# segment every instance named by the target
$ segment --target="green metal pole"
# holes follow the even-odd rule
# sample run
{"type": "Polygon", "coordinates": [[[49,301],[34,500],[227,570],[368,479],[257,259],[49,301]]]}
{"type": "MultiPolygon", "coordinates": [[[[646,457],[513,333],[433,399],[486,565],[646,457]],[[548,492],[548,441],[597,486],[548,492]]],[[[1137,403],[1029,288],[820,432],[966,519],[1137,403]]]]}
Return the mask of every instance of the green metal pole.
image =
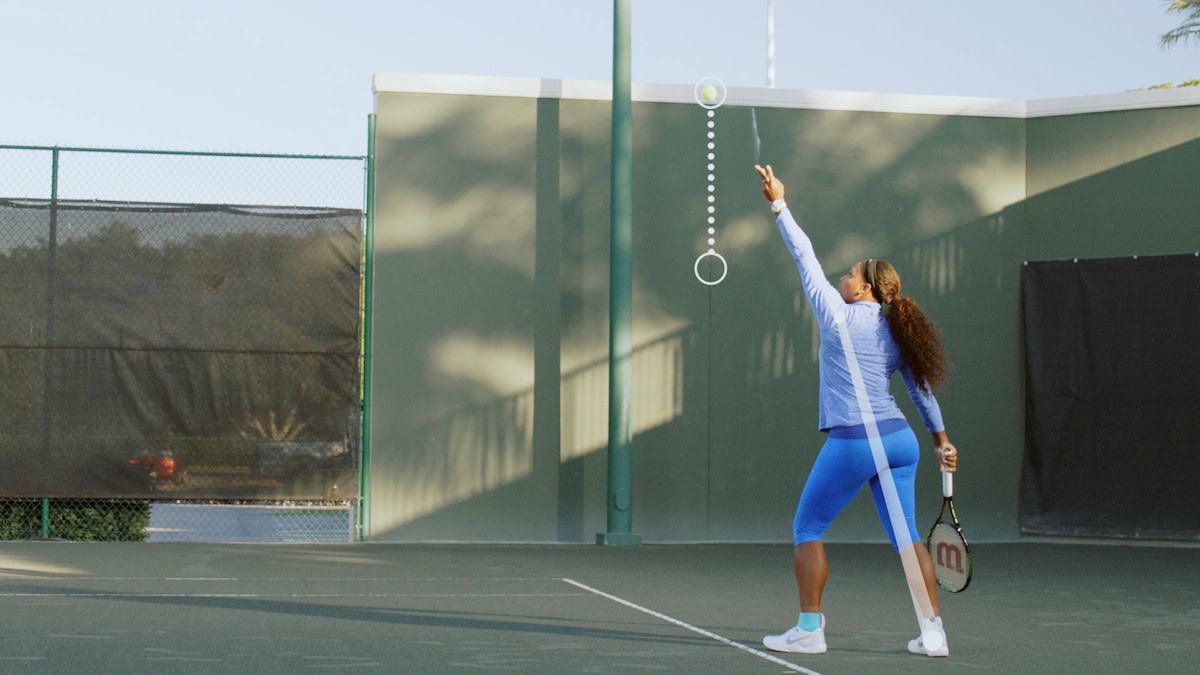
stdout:
{"type": "Polygon", "coordinates": [[[607,533],[598,536],[598,543],[609,545],[641,545],[641,537],[632,533],[632,186],[632,138],[630,0],[614,0],[611,203],[609,384],[608,502],[607,517],[607,533]]]}
{"type": "Polygon", "coordinates": [[[50,498],[43,498],[41,504],[41,526],[40,539],[49,539],[51,530],[50,525],[50,498]]]}
{"type": "Polygon", "coordinates": [[[363,287],[362,301],[363,305],[361,350],[361,365],[362,371],[360,383],[361,418],[360,447],[360,477],[357,522],[358,541],[366,542],[370,535],[370,429],[371,395],[372,316],[373,308],[373,240],[375,201],[375,174],[376,116],[372,113],[368,117],[368,152],[366,161],[365,211],[363,241],[362,279],[363,287]]]}

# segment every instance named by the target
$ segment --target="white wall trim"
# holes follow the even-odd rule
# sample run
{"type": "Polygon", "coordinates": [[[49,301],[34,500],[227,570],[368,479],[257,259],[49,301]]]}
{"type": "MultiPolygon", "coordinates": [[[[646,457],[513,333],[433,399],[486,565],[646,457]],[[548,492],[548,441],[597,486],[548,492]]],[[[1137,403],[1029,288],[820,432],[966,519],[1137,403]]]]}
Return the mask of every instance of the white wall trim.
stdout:
{"type": "Polygon", "coordinates": [[[1200,86],[1163,89],[1141,90],[1101,95],[1053,99],[1033,100],[1028,102],[1027,117],[1031,118],[1153,108],[1193,106],[1200,105],[1200,86]]]}
{"type": "MultiPolygon", "coordinates": [[[[895,113],[1015,118],[1033,118],[1138,109],[1200,105],[1200,87],[1145,90],[1090,96],[1032,100],[1025,100],[835,91],[819,91],[729,87],[725,105],[895,113]]],[[[458,75],[378,73],[374,76],[373,87],[375,95],[395,93],[468,95],[606,101],[611,99],[611,82],[605,81],[565,80],[458,75]]],[[[634,101],[647,102],[690,103],[694,101],[693,86],[685,85],[632,83],[631,94],[634,101]]]]}

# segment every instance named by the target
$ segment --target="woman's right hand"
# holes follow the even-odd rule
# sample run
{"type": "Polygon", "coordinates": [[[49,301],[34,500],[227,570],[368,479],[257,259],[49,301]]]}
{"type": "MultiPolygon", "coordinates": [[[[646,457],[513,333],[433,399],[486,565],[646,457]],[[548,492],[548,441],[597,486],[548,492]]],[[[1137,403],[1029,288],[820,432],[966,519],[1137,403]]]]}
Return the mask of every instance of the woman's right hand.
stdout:
{"type": "Polygon", "coordinates": [[[944,471],[955,472],[957,469],[957,450],[954,445],[948,442],[936,449],[940,463],[944,471]]]}
{"type": "Polygon", "coordinates": [[[950,442],[946,431],[941,431],[932,433],[932,438],[935,451],[938,457],[940,466],[942,471],[956,472],[957,468],[958,451],[955,446],[950,442]]]}

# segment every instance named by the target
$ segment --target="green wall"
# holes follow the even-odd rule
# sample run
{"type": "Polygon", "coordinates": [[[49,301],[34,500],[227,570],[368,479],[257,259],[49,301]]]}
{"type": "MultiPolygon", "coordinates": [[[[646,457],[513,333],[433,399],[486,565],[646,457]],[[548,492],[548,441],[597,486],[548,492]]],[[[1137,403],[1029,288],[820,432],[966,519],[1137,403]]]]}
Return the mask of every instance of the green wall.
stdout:
{"type": "Polygon", "coordinates": [[[1200,245],[1200,215],[1195,187],[1195,170],[1200,160],[1200,104],[1188,107],[1130,110],[1032,119],[1028,121],[1030,145],[1028,208],[1031,220],[1039,225],[1031,230],[1027,257],[1033,259],[1093,258],[1195,252],[1200,245]]]}
{"type": "MultiPolygon", "coordinates": [[[[690,88],[663,88],[658,98],[643,91],[634,105],[634,531],[649,541],[790,541],[791,512],[823,436],[817,430],[815,332],[793,265],[758,188],[751,100],[764,162],[774,165],[831,278],[865,257],[888,258],[903,274],[904,292],[920,302],[944,330],[953,376],[939,399],[964,463],[957,484],[963,518],[977,540],[1017,539],[1016,513],[1023,435],[1019,286],[1020,263],[1034,258],[1174,252],[1197,244],[1185,166],[1196,161],[1200,122],[1193,107],[1051,117],[957,113],[940,100],[922,110],[886,110],[886,96],[865,107],[797,105],[750,90],[736,93],[714,114],[716,249],[728,262],[728,277],[715,287],[700,283],[692,272],[697,256],[707,250],[707,111],[689,101],[690,88]],[[1163,180],[1164,167],[1177,168],[1179,179],[1163,180]],[[1153,205],[1144,204],[1141,191],[1152,189],[1153,205]]],[[[589,541],[605,530],[607,405],[609,104],[602,96],[559,94],[520,86],[508,94],[377,92],[374,348],[372,382],[371,538],[376,541],[589,541]]],[[[869,495],[861,495],[834,524],[830,541],[884,541],[869,495]]],[[[920,520],[932,520],[938,500],[937,473],[928,454],[918,481],[920,520]]],[[[894,389],[914,424],[918,421],[899,383],[894,389]]],[[[507,81],[492,81],[491,93],[505,93],[507,81]]]]}

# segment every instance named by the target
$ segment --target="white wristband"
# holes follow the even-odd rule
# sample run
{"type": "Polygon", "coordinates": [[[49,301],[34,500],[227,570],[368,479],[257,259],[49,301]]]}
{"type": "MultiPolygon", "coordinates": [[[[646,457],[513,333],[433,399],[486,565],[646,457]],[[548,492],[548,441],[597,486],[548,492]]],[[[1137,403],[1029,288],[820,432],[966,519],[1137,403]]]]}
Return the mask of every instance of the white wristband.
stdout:
{"type": "Polygon", "coordinates": [[[770,205],[771,210],[777,215],[787,208],[787,203],[782,199],[778,199],[773,201],[770,205]]]}

